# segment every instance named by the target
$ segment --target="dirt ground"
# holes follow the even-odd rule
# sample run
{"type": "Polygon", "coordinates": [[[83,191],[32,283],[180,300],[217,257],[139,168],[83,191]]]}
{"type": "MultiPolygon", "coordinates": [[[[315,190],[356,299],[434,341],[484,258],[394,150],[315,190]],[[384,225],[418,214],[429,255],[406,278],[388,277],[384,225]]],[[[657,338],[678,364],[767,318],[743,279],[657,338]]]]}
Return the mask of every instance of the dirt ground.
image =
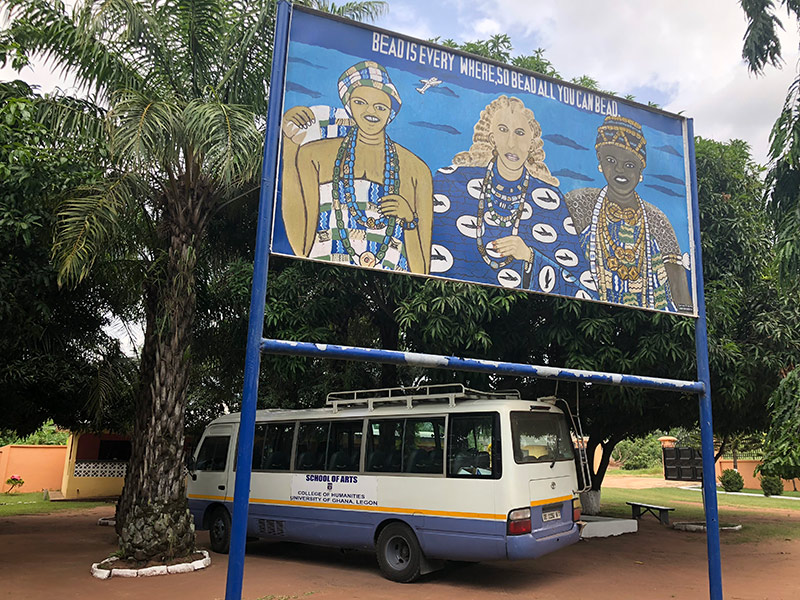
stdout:
{"type": "MultiPolygon", "coordinates": [[[[418,583],[405,585],[389,582],[381,577],[374,555],[363,552],[342,553],[338,550],[285,543],[248,543],[243,596],[245,600],[281,597],[315,600],[396,600],[499,599],[519,598],[547,600],[582,599],[602,600],[649,599],[708,599],[708,582],[705,536],[665,528],[647,515],[640,523],[640,532],[611,538],[586,540],[540,559],[515,562],[495,562],[450,568],[424,576],[418,583]]],[[[113,506],[78,511],[0,518],[0,599],[29,600],[105,600],[128,599],[211,600],[225,598],[227,557],[212,553],[212,566],[196,573],[133,579],[115,578],[103,581],[91,577],[90,566],[116,550],[114,528],[95,525],[99,517],[113,515],[113,506]]],[[[776,540],[755,544],[722,544],[723,596],[730,600],[793,600],[800,597],[800,541],[776,540]]],[[[207,531],[199,533],[199,545],[208,547],[207,531]]],[[[770,515],[775,521],[786,516],[770,515]]]]}

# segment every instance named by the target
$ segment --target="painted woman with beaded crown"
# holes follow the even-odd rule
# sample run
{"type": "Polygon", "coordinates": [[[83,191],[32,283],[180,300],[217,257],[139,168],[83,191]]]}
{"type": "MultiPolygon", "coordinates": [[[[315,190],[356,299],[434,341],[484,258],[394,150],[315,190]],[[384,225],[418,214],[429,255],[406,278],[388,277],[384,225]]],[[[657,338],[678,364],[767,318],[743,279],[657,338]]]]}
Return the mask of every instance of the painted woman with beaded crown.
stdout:
{"type": "Polygon", "coordinates": [[[339,95],[347,113],[339,118],[331,108],[332,121],[339,124],[344,136],[307,140],[309,127],[321,118],[311,107],[298,106],[286,111],[283,120],[283,146],[282,213],[287,236],[295,254],[315,259],[375,268],[426,274],[430,269],[432,217],[432,181],[430,169],[419,157],[389,138],[386,128],[401,108],[401,99],[385,68],[374,61],[363,61],[347,69],[338,80],[339,95]]]}
{"type": "Polygon", "coordinates": [[[592,272],[602,301],[668,311],[692,312],[693,306],[688,286],[685,262],[672,226],[663,212],[641,198],[635,189],[642,180],[647,158],[645,138],[640,123],[624,117],[608,116],[598,129],[595,146],[599,169],[608,184],[603,188],[583,188],[571,191],[566,196],[566,202],[580,235],[586,258],[590,259],[592,272]]]}
{"type": "Polygon", "coordinates": [[[486,106],[476,124],[470,149],[455,155],[452,165],[438,170],[434,176],[434,228],[431,272],[450,278],[586,299],[597,298],[592,277],[556,179],[545,164],[541,127],[530,110],[518,98],[501,95],[486,106]]]}

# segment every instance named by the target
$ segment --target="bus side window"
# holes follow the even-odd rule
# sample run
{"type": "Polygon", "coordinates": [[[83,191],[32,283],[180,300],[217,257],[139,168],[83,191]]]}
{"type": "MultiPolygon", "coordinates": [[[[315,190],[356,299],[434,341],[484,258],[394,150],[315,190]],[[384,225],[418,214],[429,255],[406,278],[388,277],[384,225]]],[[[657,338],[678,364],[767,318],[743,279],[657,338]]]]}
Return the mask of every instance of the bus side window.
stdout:
{"type": "Polygon", "coordinates": [[[326,447],[330,422],[307,422],[300,424],[298,435],[296,456],[295,463],[295,470],[302,471],[320,471],[324,470],[326,457],[326,447]]]}
{"type": "Polygon", "coordinates": [[[403,419],[386,419],[388,420],[369,421],[365,468],[365,472],[402,472],[402,445],[403,419]]]}
{"type": "Polygon", "coordinates": [[[263,423],[257,423],[255,427],[253,448],[252,469],[253,471],[262,470],[266,468],[263,464],[269,449],[265,447],[265,440],[267,429],[267,424],[263,423]]]}
{"type": "Polygon", "coordinates": [[[265,439],[263,455],[264,459],[263,464],[261,468],[265,470],[289,470],[290,464],[290,460],[295,423],[274,423],[268,425],[265,435],[265,439]]]}
{"type": "Polygon", "coordinates": [[[204,439],[195,463],[195,471],[224,471],[226,467],[226,463],[230,436],[209,436],[204,439]]]}
{"type": "Polygon", "coordinates": [[[490,478],[494,479],[500,477],[500,459],[497,414],[478,414],[476,415],[451,415],[450,420],[448,442],[448,476],[465,477],[490,478]]]}
{"type": "Polygon", "coordinates": [[[363,421],[331,421],[330,434],[327,450],[327,471],[359,471],[360,454],[362,438],[363,421]]]}
{"type": "Polygon", "coordinates": [[[414,473],[443,473],[442,451],[443,447],[444,417],[422,419],[405,419],[405,426],[403,456],[403,471],[414,473]]]}

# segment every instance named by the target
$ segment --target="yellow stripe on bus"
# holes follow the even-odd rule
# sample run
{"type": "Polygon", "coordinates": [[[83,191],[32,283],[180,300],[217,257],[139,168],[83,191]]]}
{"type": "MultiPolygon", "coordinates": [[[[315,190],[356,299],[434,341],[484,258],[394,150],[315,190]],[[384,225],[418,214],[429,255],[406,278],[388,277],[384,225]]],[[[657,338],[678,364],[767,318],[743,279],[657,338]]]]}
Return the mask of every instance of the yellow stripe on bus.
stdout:
{"type": "Polygon", "coordinates": [[[562,496],[562,497],[540,500],[530,502],[531,507],[544,505],[566,501],[574,499],[572,495],[562,496]]]}
{"type": "Polygon", "coordinates": [[[460,512],[402,508],[393,508],[378,506],[359,506],[347,504],[315,502],[305,501],[292,501],[251,498],[249,502],[275,505],[302,506],[318,508],[328,508],[385,512],[407,514],[416,514],[434,516],[498,520],[505,520],[507,515],[501,514],[460,512]]]}
{"type": "MultiPolygon", "coordinates": [[[[303,501],[293,501],[251,498],[249,502],[254,503],[293,506],[303,506],[307,507],[373,511],[406,514],[417,514],[433,516],[495,520],[506,520],[506,514],[477,513],[403,508],[392,508],[377,506],[358,506],[347,504],[330,503],[303,501]]],[[[562,496],[562,497],[533,501],[529,503],[531,507],[544,505],[566,501],[574,499],[572,495],[562,496]]],[[[233,497],[190,494],[189,498],[210,500],[233,501],[233,497]]]]}

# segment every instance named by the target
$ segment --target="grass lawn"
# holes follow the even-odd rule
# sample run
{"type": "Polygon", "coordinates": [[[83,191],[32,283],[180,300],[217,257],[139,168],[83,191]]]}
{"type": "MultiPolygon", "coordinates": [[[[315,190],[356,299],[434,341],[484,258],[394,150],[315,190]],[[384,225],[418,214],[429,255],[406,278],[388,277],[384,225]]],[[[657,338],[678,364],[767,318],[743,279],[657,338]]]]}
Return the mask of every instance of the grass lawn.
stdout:
{"type": "Polygon", "coordinates": [[[622,476],[650,477],[657,478],[663,478],[663,469],[660,465],[658,466],[643,469],[627,470],[620,468],[609,468],[607,471],[607,475],[622,476]]]}
{"type": "MultiPolygon", "coordinates": [[[[740,493],[750,494],[759,496],[764,497],[763,491],[760,489],[749,489],[745,488],[745,489],[740,490],[739,494],[740,493]]],[[[795,491],[785,491],[777,498],[784,497],[793,497],[800,498],[800,491],[795,491]]]]}
{"type": "MultiPolygon", "coordinates": [[[[762,493],[751,497],[722,494],[718,495],[719,518],[721,526],[742,524],[742,530],[737,532],[723,531],[721,537],[724,542],[737,543],[752,542],[771,538],[800,539],[800,502],[776,497],[764,497],[762,493]],[[764,512],[764,508],[773,510],[764,512]],[[781,512],[773,512],[776,508],[781,512]]],[[[641,489],[603,488],[601,495],[601,515],[631,518],[631,507],[625,503],[631,501],[676,508],[670,515],[670,522],[686,521],[693,522],[704,521],[704,515],[701,491],[676,488],[657,488],[641,489]]],[[[647,514],[641,518],[652,518],[647,514]]]]}
{"type": "Polygon", "coordinates": [[[43,496],[42,492],[27,493],[0,494],[0,517],[4,517],[27,514],[32,514],[49,513],[66,510],[75,509],[86,509],[110,504],[106,502],[65,501],[53,502],[43,500],[43,496]]]}

